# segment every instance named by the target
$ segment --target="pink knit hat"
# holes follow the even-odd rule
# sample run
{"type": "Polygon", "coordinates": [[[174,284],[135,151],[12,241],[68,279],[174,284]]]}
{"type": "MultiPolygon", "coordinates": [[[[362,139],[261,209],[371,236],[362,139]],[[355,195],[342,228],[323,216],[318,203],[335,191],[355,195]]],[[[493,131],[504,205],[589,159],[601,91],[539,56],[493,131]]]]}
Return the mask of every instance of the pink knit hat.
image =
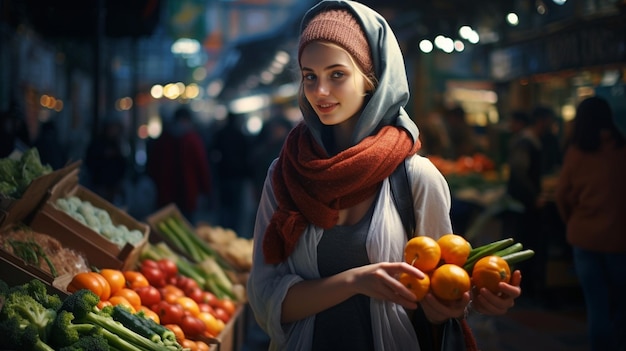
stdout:
{"type": "Polygon", "coordinates": [[[365,74],[373,72],[373,65],[368,41],[362,28],[352,13],[343,9],[333,9],[321,12],[311,19],[301,34],[298,52],[298,59],[299,61],[304,47],[313,41],[318,40],[326,41],[334,43],[344,48],[353,57],[365,74]]]}

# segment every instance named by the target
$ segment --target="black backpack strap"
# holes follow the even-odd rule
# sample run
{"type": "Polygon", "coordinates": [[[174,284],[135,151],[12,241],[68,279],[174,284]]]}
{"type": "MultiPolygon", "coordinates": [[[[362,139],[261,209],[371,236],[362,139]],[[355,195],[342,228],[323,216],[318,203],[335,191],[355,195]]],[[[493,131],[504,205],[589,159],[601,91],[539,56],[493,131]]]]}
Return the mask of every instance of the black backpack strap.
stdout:
{"type": "Polygon", "coordinates": [[[392,195],[394,201],[397,208],[407,235],[407,239],[413,237],[415,230],[416,222],[412,196],[412,192],[405,163],[407,161],[403,161],[394,171],[389,178],[392,195]]]}

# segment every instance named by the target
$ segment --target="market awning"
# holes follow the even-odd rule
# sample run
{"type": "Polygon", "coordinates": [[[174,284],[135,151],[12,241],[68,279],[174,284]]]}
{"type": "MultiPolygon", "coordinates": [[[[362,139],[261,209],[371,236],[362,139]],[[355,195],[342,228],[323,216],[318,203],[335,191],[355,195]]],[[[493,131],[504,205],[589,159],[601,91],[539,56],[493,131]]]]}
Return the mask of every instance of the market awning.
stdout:
{"type": "Polygon", "coordinates": [[[226,101],[239,97],[252,91],[267,89],[294,81],[294,70],[296,62],[294,57],[295,49],[299,31],[300,21],[307,7],[307,2],[302,2],[287,21],[271,31],[241,38],[228,44],[224,49],[208,81],[221,81],[223,85],[222,89],[217,98],[226,101]],[[267,72],[273,70],[273,61],[278,60],[284,60],[282,69],[269,73],[267,72]]]}

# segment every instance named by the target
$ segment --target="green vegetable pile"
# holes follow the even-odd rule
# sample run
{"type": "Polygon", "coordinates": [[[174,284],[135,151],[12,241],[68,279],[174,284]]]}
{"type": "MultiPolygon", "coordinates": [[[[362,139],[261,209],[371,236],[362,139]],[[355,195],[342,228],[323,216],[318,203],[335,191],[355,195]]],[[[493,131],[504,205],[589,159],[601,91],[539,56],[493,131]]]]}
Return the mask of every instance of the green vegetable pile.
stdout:
{"type": "Polygon", "coordinates": [[[77,351],[81,350],[102,351],[114,350],[123,351],[179,351],[184,350],[174,337],[172,332],[141,314],[126,313],[117,306],[100,310],[96,307],[99,301],[99,297],[89,290],[79,290],[62,301],[58,295],[49,294],[44,284],[38,280],[33,280],[25,284],[11,287],[0,279],[0,336],[0,349],[27,351],[77,351]]]}
{"type": "Polygon", "coordinates": [[[41,176],[51,173],[53,170],[51,166],[42,164],[37,148],[30,148],[23,153],[19,159],[5,158],[0,159],[0,194],[8,198],[17,199],[21,197],[30,183],[35,179],[41,176]]]}

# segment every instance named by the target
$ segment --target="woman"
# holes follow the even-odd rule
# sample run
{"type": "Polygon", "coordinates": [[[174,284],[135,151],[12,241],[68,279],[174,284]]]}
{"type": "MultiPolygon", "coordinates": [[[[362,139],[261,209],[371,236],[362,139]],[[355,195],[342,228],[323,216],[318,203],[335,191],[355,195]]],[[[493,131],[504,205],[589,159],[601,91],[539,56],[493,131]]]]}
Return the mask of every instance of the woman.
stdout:
{"type": "Polygon", "coordinates": [[[567,241],[573,248],[574,264],[586,303],[588,326],[591,350],[626,350],[626,339],[623,332],[626,328],[626,303],[621,295],[626,289],[626,222],[624,199],[626,195],[626,139],[615,124],[610,106],[607,101],[599,97],[590,97],[581,102],[577,109],[570,140],[565,156],[556,192],[556,202],[561,215],[567,227],[567,241]]]}
{"type": "MultiPolygon", "coordinates": [[[[360,3],[349,1],[322,1],[309,10],[303,18],[298,55],[302,76],[300,103],[304,120],[291,131],[278,158],[270,167],[259,206],[256,220],[254,261],[248,284],[249,301],[259,325],[270,335],[272,350],[418,350],[418,340],[407,312],[418,308],[415,296],[396,279],[404,271],[420,279],[425,273],[403,262],[403,249],[407,239],[390,191],[388,177],[400,163],[406,161],[417,219],[415,235],[439,236],[451,232],[449,188],[444,178],[426,158],[416,155],[420,145],[417,128],[404,110],[409,94],[402,53],[388,24],[380,15],[360,3]]],[[[520,272],[515,272],[512,285],[502,283],[499,296],[483,291],[473,299],[475,308],[484,313],[500,314],[505,312],[519,295],[520,272]]],[[[437,324],[463,315],[471,297],[467,292],[461,300],[443,304],[430,294],[419,303],[430,323],[437,324]]]]}

